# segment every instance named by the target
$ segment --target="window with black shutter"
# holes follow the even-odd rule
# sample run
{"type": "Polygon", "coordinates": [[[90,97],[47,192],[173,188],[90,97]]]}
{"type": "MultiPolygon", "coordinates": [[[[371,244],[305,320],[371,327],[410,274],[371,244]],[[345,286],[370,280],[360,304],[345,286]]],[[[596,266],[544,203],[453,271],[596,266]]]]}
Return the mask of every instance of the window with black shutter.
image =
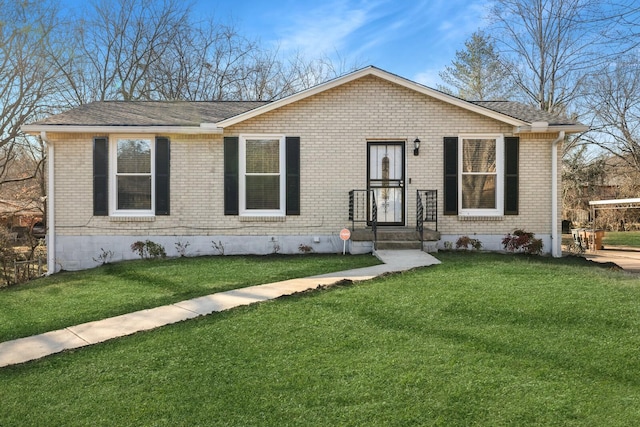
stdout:
{"type": "Polygon", "coordinates": [[[170,140],[165,137],[150,138],[146,136],[115,136],[110,139],[103,137],[94,137],[93,158],[93,194],[94,216],[119,215],[133,216],[142,215],[169,215],[170,197],[170,140]]]}
{"type": "Polygon", "coordinates": [[[519,203],[519,138],[499,135],[468,134],[455,137],[444,137],[444,215],[487,216],[517,215],[519,203]]]}
{"type": "Polygon", "coordinates": [[[268,135],[242,135],[238,137],[224,137],[224,215],[269,216],[300,215],[300,138],[268,135]]]}

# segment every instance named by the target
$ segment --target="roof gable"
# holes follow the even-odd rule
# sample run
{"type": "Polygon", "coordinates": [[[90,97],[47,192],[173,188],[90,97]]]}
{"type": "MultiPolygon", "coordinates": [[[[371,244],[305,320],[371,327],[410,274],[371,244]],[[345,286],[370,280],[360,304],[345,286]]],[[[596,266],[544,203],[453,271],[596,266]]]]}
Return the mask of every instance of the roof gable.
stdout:
{"type": "Polygon", "coordinates": [[[515,126],[524,126],[529,123],[520,119],[489,108],[466,101],[393,74],[372,66],[364,68],[345,75],[273,102],[218,122],[216,126],[223,128],[228,127],[265,113],[282,107],[350,82],[368,76],[374,76],[409,89],[448,103],[509,124],[515,126]]]}

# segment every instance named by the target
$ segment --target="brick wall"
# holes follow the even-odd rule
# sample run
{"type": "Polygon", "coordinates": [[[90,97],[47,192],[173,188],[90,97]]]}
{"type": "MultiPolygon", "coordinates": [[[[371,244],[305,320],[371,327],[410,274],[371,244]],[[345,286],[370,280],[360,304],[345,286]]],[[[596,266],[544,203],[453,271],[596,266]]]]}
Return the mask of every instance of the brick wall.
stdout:
{"type": "Polygon", "coordinates": [[[520,137],[520,216],[506,216],[500,220],[461,221],[457,216],[442,216],[443,165],[443,137],[466,133],[501,133],[511,136],[513,127],[415,92],[370,75],[225,129],[225,135],[235,136],[245,133],[269,133],[301,137],[301,216],[289,216],[283,221],[244,221],[239,217],[223,215],[223,154],[222,135],[168,135],[171,140],[171,216],[157,216],[151,221],[119,220],[92,216],[92,135],[49,134],[55,146],[56,232],[60,235],[78,236],[121,235],[159,236],[283,235],[333,234],[348,226],[348,191],[366,188],[367,140],[405,141],[407,145],[407,225],[415,225],[415,189],[438,189],[440,197],[439,230],[444,234],[503,234],[516,228],[525,228],[536,233],[550,233],[551,179],[550,142],[556,134],[537,134],[520,137]],[[422,143],[419,156],[413,156],[412,142],[418,136],[422,143]]]}

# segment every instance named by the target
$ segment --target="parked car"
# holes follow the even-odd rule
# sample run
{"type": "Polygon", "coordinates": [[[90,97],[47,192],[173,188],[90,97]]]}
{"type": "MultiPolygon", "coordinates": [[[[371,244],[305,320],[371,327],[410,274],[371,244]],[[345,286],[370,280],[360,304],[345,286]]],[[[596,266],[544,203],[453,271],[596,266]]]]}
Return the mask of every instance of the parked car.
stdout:
{"type": "Polygon", "coordinates": [[[34,223],[34,224],[31,229],[31,233],[33,237],[38,238],[44,238],[46,235],[46,225],[42,222],[41,221],[34,223]]]}

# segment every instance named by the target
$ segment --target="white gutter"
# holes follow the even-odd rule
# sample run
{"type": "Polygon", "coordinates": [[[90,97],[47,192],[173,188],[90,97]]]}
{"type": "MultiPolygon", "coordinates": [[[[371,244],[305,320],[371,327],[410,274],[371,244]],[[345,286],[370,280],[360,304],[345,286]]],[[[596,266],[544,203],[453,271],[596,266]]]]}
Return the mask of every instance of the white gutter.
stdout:
{"type": "Polygon", "coordinates": [[[47,170],[48,174],[47,193],[46,201],[47,205],[47,229],[46,233],[47,247],[47,275],[55,273],[56,265],[55,261],[56,257],[55,210],[54,175],[54,147],[47,138],[46,132],[42,131],[40,134],[41,139],[47,144],[47,170]]]}
{"type": "Polygon", "coordinates": [[[560,131],[558,136],[552,143],[552,148],[551,152],[552,160],[552,184],[551,192],[552,202],[551,225],[551,253],[553,257],[557,258],[562,256],[561,247],[561,240],[558,228],[558,146],[560,142],[564,141],[565,135],[565,131],[560,131]]]}
{"type": "Polygon", "coordinates": [[[132,134],[140,134],[144,133],[157,134],[222,134],[224,129],[205,125],[191,126],[108,126],[101,125],[97,126],[73,125],[54,125],[35,124],[31,125],[22,125],[21,130],[26,133],[35,134],[44,132],[71,133],[111,134],[123,133],[132,134]]]}
{"type": "Polygon", "coordinates": [[[607,200],[589,201],[589,205],[610,205],[625,204],[629,204],[640,203],[640,198],[629,198],[625,199],[613,199],[607,200]]]}
{"type": "Polygon", "coordinates": [[[574,133],[585,132],[589,130],[590,128],[584,125],[549,125],[545,127],[538,127],[532,126],[526,125],[528,126],[518,126],[514,128],[514,134],[528,133],[565,132],[574,133]]]}

